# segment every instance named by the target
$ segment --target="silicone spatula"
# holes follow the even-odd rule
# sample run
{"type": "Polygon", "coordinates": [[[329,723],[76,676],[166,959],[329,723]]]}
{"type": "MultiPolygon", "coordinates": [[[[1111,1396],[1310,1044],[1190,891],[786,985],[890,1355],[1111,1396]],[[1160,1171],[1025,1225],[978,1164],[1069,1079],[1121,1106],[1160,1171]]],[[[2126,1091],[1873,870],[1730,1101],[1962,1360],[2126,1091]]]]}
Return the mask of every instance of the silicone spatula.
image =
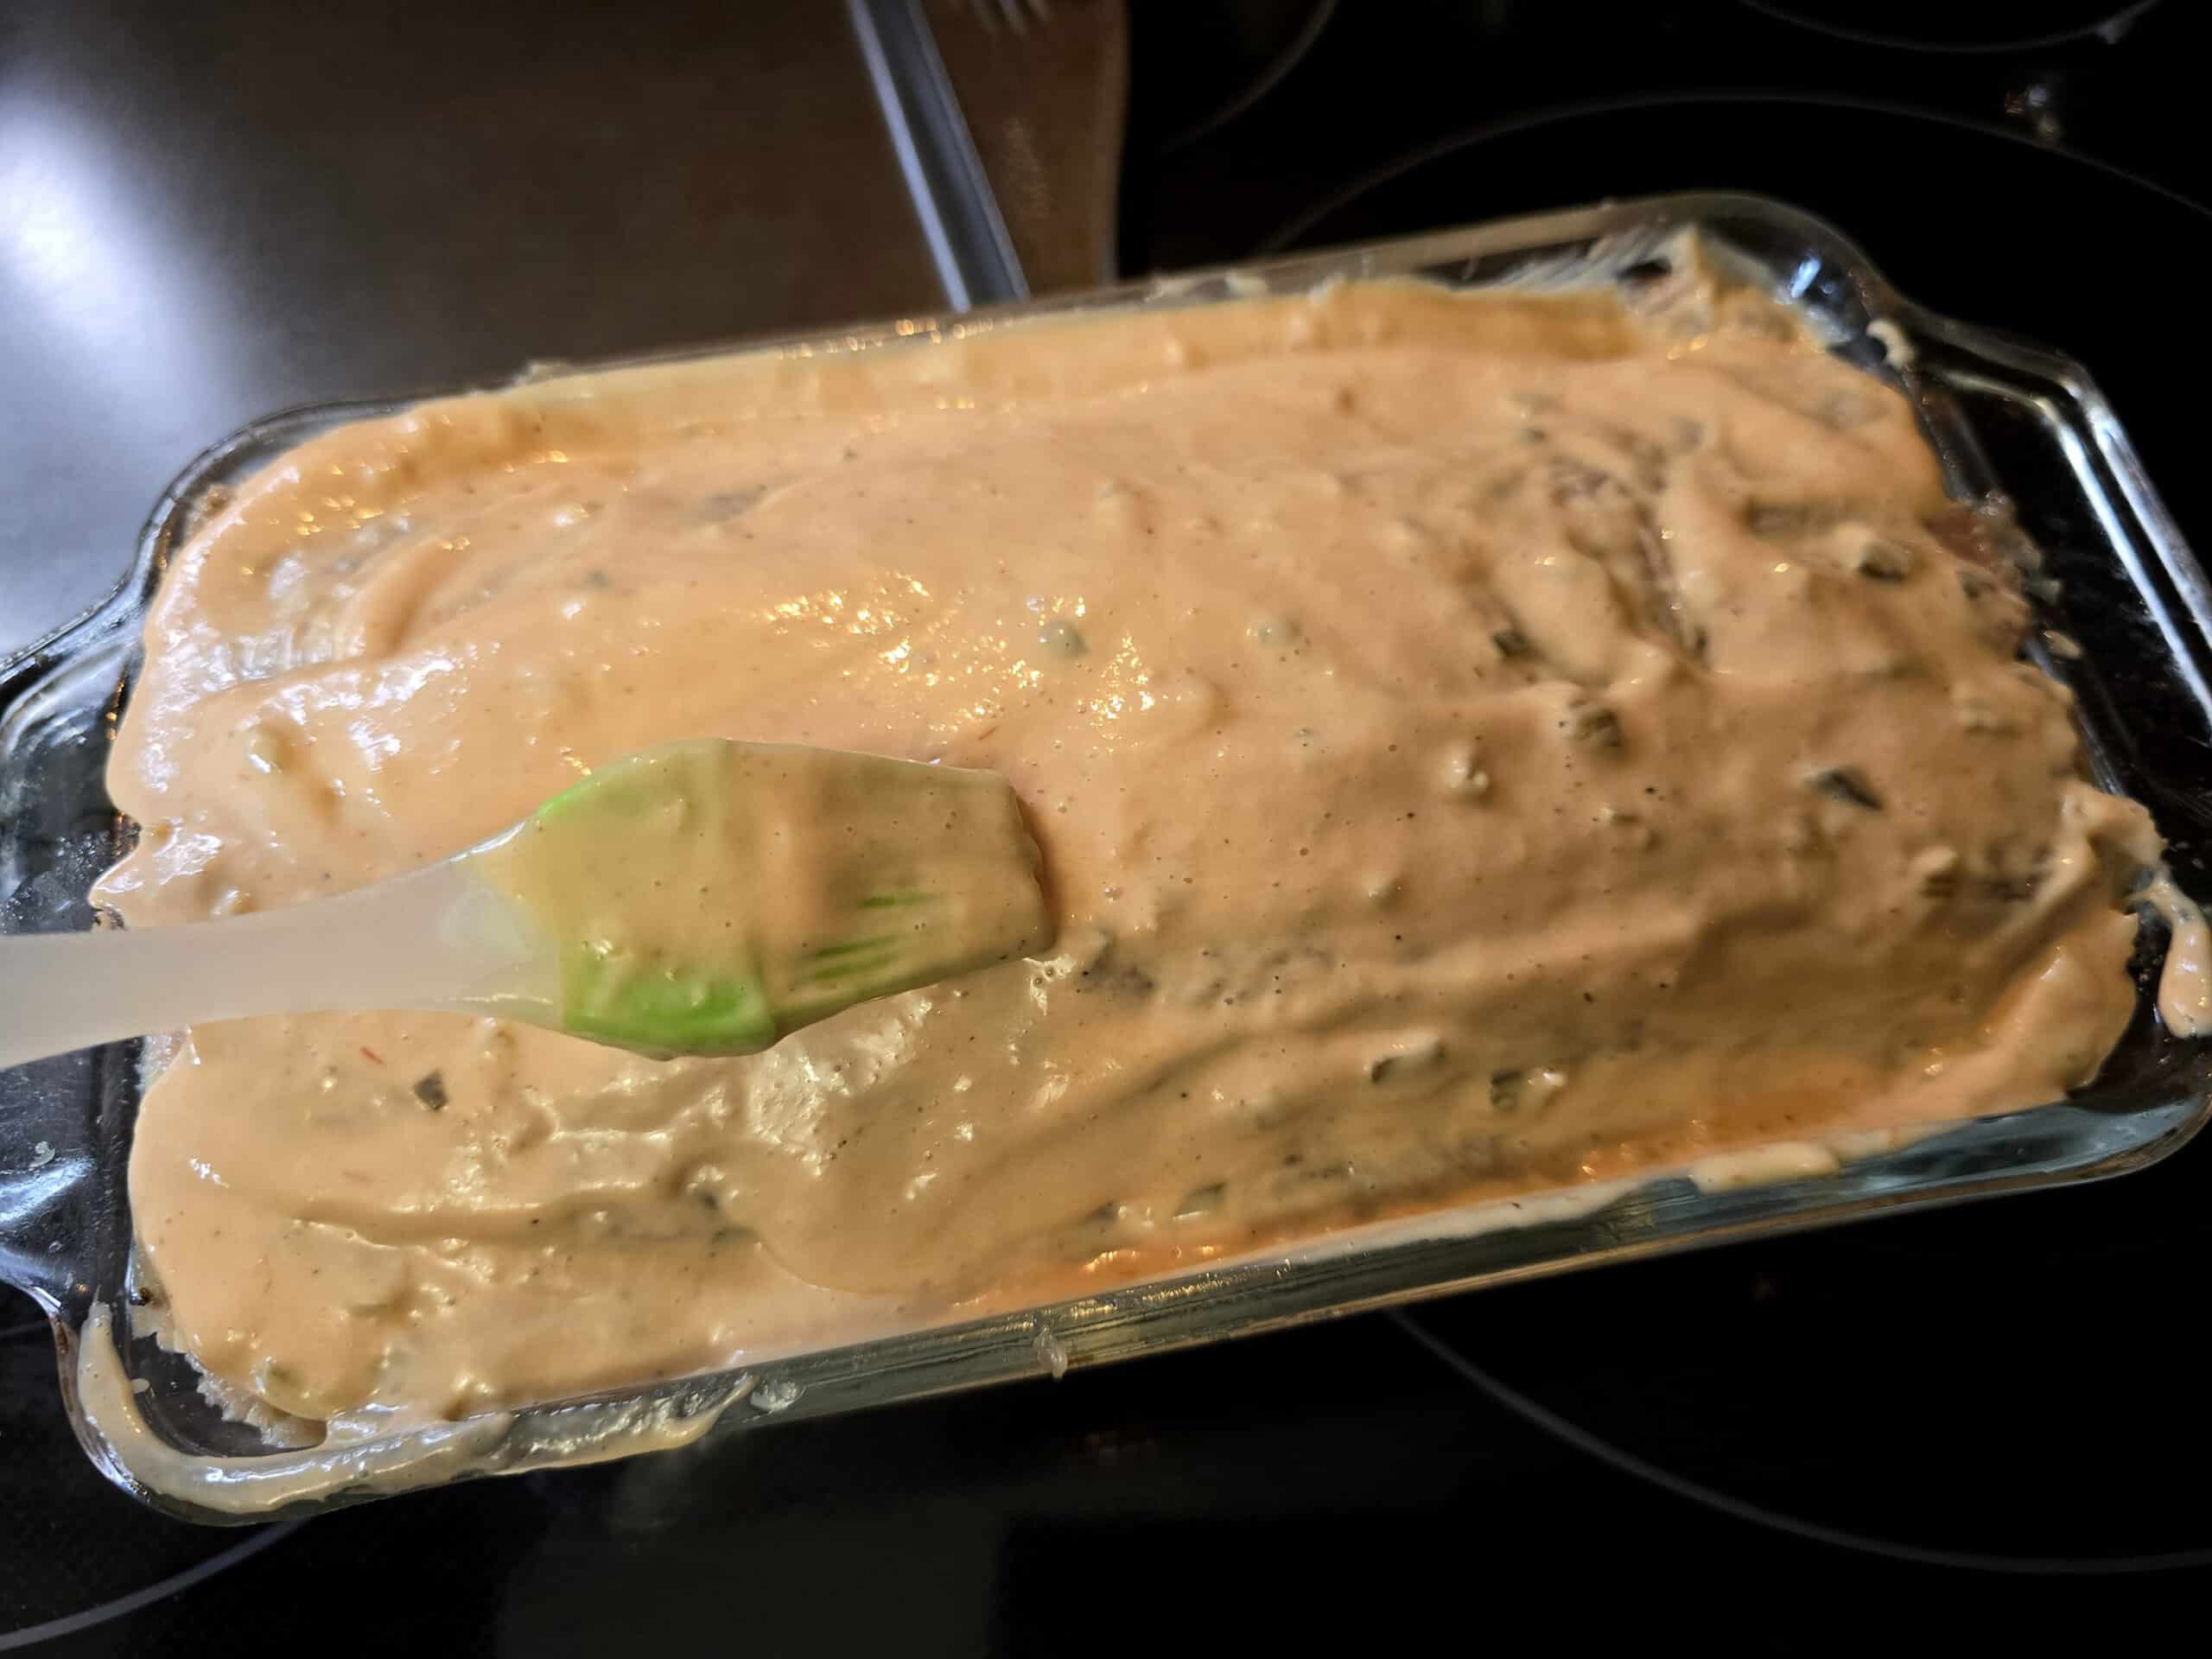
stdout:
{"type": "Polygon", "coordinates": [[[1040,858],[1009,785],[997,774],[836,751],[696,739],[649,750],[598,769],[502,835],[430,867],[340,895],[210,923],[0,939],[0,1067],[135,1034],[253,1014],[381,1008],[445,1010],[518,1020],[654,1056],[750,1053],[843,1007],[1041,950],[1053,932],[1039,885],[1040,858]]]}

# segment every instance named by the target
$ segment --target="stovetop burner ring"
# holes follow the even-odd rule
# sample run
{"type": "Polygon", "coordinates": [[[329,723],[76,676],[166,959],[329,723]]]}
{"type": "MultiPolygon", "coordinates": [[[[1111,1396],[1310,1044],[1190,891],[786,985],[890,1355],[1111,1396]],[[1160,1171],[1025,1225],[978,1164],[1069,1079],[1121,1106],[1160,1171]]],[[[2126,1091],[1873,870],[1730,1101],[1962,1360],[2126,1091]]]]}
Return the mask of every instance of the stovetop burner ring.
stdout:
{"type": "Polygon", "coordinates": [[[1956,33],[1957,9],[1928,5],[1923,0],[1910,4],[1869,5],[1868,0],[1849,0],[1847,5],[1816,0],[1739,0],[1745,7],[1781,22],[1859,45],[1918,53],[1962,54],[1997,54],[2047,49],[2099,34],[2115,41],[2160,0],[2133,0],[2133,3],[2114,4],[2112,0],[2041,0],[2033,7],[1990,6],[1976,9],[1970,15],[1998,31],[2019,26],[2021,10],[2030,10],[2045,21],[2025,34],[1982,33],[1971,26],[1956,33]],[[1883,17],[1878,24],[1866,18],[1870,9],[1883,17]],[[1939,32],[1944,23],[1952,23],[1955,32],[1939,32]]]}
{"type": "Polygon", "coordinates": [[[1279,254],[1300,245],[1306,234],[1363,196],[1422,167],[1483,143],[1582,118],[1699,107],[1780,105],[1804,109],[1831,109],[1923,122],[1974,135],[2000,139],[2146,189],[2201,214],[2212,215],[2212,207],[2166,184],[2092,156],[2051,147],[2025,132],[1945,112],[1874,99],[1823,93],[1795,94],[1777,91],[1722,90],[1707,92],[1659,92],[1570,102],[1471,126],[1401,156],[1365,174],[1300,213],[1255,245],[1249,257],[1257,258],[1279,254]]]}
{"type": "Polygon", "coordinates": [[[184,1592],[276,1546],[309,1523],[305,1518],[263,1527],[236,1544],[143,1587],[94,1605],[10,1630],[0,1630],[0,1652],[16,1650],[79,1634],[184,1592]]]}
{"type": "Polygon", "coordinates": [[[2014,1554],[1921,1545],[1840,1528],[1769,1508],[1674,1471],[1599,1436],[1508,1384],[1458,1351],[1404,1309],[1389,1309],[1387,1317],[1441,1364],[1521,1418],[1563,1444],[1622,1474],[1731,1519],[1810,1542],[1924,1567],[2029,1577],[2119,1577],[2212,1567],[2212,1545],[2111,1557],[2014,1554]]]}

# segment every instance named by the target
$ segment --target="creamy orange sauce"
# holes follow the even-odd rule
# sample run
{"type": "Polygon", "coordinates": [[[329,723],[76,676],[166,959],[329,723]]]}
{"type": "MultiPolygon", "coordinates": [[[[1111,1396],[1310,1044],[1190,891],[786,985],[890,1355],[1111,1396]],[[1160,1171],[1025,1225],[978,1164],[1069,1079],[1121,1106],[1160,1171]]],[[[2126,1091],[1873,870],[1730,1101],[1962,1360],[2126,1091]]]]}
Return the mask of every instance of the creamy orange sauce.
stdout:
{"type": "Polygon", "coordinates": [[[2064,691],[2014,658],[2026,614],[1895,396],[1818,351],[1761,301],[1698,296],[1647,318],[1606,297],[1465,297],[1412,285],[1348,284],[1307,296],[1015,327],[853,356],[762,356],[547,383],[334,432],[273,466],[179,553],[148,627],[149,663],[114,753],[114,796],[147,831],[104,892],[137,925],[288,903],[404,870],[484,839],[591,767],[658,741],[701,734],[842,747],[998,771],[1014,781],[1045,851],[1058,953],[851,1010],[748,1059],[658,1063],[522,1027],[421,1014],[315,1016],[200,1027],[143,1103],[132,1201],[171,1334],[217,1379],[305,1417],[382,1404],[454,1414],[726,1364],[749,1354],[1129,1280],[1376,1217],[1798,1141],[2041,1103],[2092,1075],[2131,1012],[2126,887],[2158,845],[2142,811],[2084,783],[2064,691]]]}

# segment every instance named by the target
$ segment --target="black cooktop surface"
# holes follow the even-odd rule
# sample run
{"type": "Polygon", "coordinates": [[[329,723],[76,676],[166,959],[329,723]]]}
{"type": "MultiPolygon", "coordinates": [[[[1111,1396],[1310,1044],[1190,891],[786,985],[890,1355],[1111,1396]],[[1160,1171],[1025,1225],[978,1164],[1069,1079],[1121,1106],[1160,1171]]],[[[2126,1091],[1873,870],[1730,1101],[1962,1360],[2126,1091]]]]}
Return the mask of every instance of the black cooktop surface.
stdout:
{"type": "MultiPolygon", "coordinates": [[[[91,1652],[183,1654],[410,1641],[433,1651],[626,1651],[658,1637],[750,1651],[1074,1652],[1458,1629],[1474,1640],[1505,1611],[1579,1639],[1603,1631],[1787,1649],[1897,1640],[1941,1598],[1988,1627],[2188,1606],[2212,1586],[2212,1458],[2194,1362],[2212,1218],[2212,1144],[2126,1179],[1537,1283],[1001,1392],[742,1435],[621,1465],[478,1484],[268,1529],[214,1533],[165,1522],[105,1486],[67,1438],[44,1328],[20,1302],[0,1312],[0,1644],[49,1637],[91,1652]]],[[[1789,0],[1595,9],[1510,0],[1416,6],[1246,5],[1200,24],[1178,3],[1132,7],[1132,108],[1120,234],[1128,270],[1189,265],[1649,191],[1731,186],[1775,194],[1831,217],[1916,299],[2066,348],[2098,373],[2196,544],[2212,545],[2192,440],[2212,353],[2195,321],[2199,274],[2212,265],[2212,155],[2202,137],[2201,41],[2190,3],[1979,6],[1789,0]]]]}

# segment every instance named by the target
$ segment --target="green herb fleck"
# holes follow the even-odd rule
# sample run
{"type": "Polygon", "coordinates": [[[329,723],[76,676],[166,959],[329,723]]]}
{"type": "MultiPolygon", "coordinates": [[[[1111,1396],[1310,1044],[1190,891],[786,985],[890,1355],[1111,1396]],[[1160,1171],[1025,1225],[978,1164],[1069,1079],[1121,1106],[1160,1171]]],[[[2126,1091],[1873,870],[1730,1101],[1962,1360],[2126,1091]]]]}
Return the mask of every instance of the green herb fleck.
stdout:
{"type": "Polygon", "coordinates": [[[1863,810],[1878,812],[1884,810],[1884,801],[1862,773],[1853,766],[1837,766],[1821,769],[1808,775],[1807,781],[1810,786],[1833,799],[1863,810]]]}

